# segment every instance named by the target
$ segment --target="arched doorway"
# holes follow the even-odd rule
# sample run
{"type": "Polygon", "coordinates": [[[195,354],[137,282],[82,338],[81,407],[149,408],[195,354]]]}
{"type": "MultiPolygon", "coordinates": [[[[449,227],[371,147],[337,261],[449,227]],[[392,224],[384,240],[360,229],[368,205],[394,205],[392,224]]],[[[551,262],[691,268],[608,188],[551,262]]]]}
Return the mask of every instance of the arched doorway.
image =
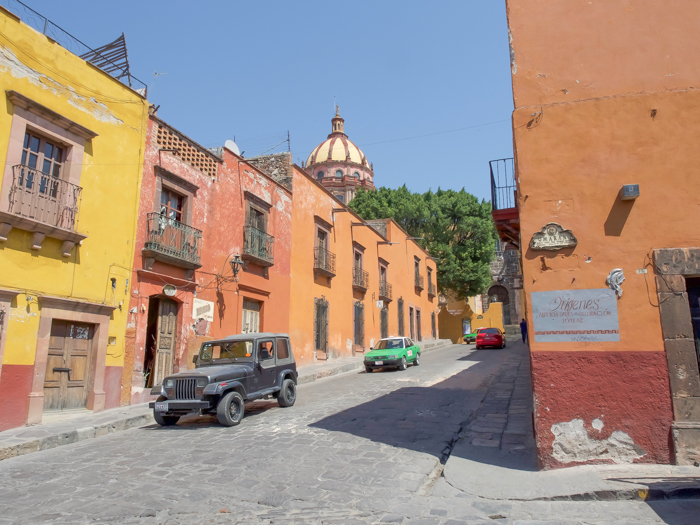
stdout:
{"type": "Polygon", "coordinates": [[[503,319],[504,326],[511,324],[510,307],[510,303],[508,290],[503,285],[495,285],[488,289],[489,303],[498,302],[502,303],[503,319]]]}

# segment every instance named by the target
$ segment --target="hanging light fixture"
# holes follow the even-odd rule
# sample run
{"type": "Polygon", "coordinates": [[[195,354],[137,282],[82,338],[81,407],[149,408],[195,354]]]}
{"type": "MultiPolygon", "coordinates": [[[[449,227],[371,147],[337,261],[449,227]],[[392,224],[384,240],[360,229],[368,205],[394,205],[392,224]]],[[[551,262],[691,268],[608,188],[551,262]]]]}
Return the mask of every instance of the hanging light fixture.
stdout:
{"type": "Polygon", "coordinates": [[[237,278],[237,276],[243,264],[243,261],[237,253],[231,260],[230,263],[234,278],[237,278]]]}

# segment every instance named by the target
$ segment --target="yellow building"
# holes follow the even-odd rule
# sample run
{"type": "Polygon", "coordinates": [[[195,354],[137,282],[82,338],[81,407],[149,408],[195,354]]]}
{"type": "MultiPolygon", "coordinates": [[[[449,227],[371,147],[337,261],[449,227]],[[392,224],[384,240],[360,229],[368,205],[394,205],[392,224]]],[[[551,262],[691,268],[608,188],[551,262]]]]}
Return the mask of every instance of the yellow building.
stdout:
{"type": "Polygon", "coordinates": [[[0,154],[3,166],[0,188],[0,353],[0,430],[41,422],[44,411],[85,408],[96,411],[119,404],[135,232],[143,157],[144,131],[148,115],[148,102],[137,92],[29,26],[12,13],[0,7],[0,80],[5,101],[0,112],[0,154]]]}
{"type": "Polygon", "coordinates": [[[463,334],[475,332],[480,328],[487,328],[494,327],[504,330],[503,317],[503,304],[499,302],[490,303],[487,310],[483,309],[481,296],[470,297],[465,300],[458,300],[451,296],[445,298],[441,297],[441,307],[438,319],[440,333],[443,338],[448,338],[457,345],[463,342],[463,334]]]}

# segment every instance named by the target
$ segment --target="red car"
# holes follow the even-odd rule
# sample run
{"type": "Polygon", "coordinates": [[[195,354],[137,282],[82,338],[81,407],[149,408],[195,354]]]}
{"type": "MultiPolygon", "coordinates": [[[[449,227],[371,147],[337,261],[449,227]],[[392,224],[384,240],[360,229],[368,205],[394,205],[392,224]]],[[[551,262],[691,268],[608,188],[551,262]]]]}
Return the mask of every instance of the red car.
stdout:
{"type": "Polygon", "coordinates": [[[476,349],[481,349],[487,347],[487,346],[499,348],[506,348],[506,343],[505,334],[498,328],[483,328],[478,330],[476,340],[476,349]]]}

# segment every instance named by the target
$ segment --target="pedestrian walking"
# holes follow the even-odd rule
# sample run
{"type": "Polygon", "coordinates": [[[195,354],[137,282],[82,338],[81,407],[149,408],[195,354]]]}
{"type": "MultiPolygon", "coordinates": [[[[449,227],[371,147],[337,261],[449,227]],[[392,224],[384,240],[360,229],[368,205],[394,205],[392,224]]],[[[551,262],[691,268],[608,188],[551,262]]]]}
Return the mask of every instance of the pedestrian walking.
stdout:
{"type": "Polygon", "coordinates": [[[525,319],[523,318],[520,323],[520,327],[522,336],[522,340],[525,344],[527,340],[527,323],[525,319]]]}

